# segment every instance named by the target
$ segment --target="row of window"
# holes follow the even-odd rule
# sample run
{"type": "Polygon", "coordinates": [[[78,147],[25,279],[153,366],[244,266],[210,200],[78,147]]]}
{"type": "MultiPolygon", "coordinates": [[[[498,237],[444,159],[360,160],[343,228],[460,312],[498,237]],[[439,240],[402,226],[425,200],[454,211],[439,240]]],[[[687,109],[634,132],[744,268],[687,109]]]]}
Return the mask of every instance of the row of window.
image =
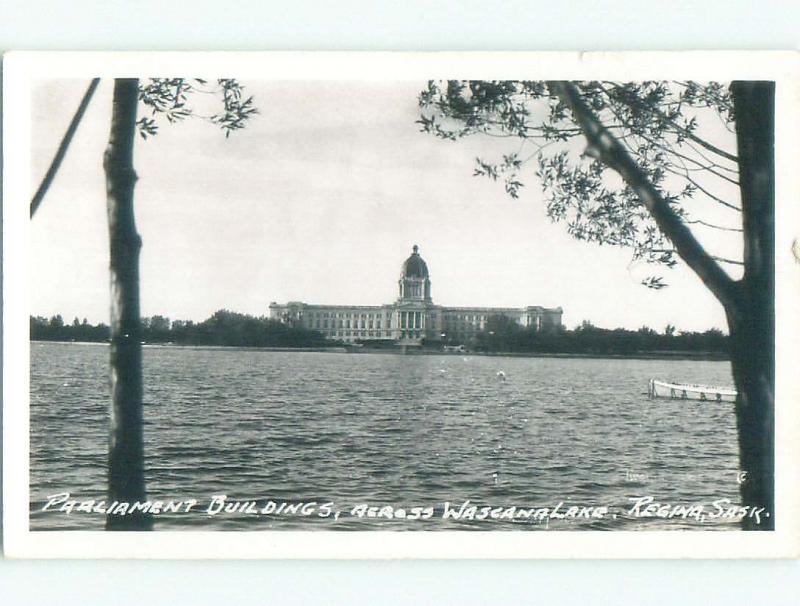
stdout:
{"type": "Polygon", "coordinates": [[[384,312],[371,312],[367,313],[357,312],[317,312],[311,311],[306,313],[306,316],[314,320],[321,318],[350,319],[365,319],[380,318],[384,316],[384,312]]]}
{"type": "MultiPolygon", "coordinates": [[[[316,319],[308,323],[309,328],[324,329],[332,328],[357,329],[376,329],[381,330],[382,324],[380,317],[376,320],[368,320],[361,319],[360,322],[356,319],[352,320],[348,319],[344,320],[326,319],[316,319]]],[[[391,321],[387,318],[386,328],[391,328],[391,321]]]]}
{"type": "MultiPolygon", "coordinates": [[[[333,328],[356,329],[383,329],[382,320],[379,316],[376,320],[362,318],[351,319],[329,319],[325,318],[321,319],[311,319],[308,325],[311,328],[322,329],[333,328]]],[[[446,329],[464,328],[468,329],[477,326],[483,328],[485,325],[485,316],[475,316],[476,320],[472,320],[467,317],[460,319],[445,317],[443,321],[446,329]]],[[[402,328],[410,327],[414,320],[411,316],[402,316],[401,319],[407,319],[407,323],[400,322],[402,328]]],[[[391,316],[386,318],[386,328],[392,328],[391,316]]],[[[431,316],[431,324],[435,326],[436,320],[435,316],[431,316]]],[[[416,321],[421,324],[423,320],[417,316],[416,321]]],[[[534,322],[538,326],[540,322],[534,322]]],[[[516,318],[515,321],[520,322],[516,318]]]]}
{"type": "Polygon", "coordinates": [[[377,330],[367,331],[351,331],[330,329],[326,331],[327,336],[341,338],[392,338],[392,332],[388,330],[382,332],[377,330]]]}
{"type": "MultiPolygon", "coordinates": [[[[445,315],[443,319],[445,324],[454,324],[458,322],[463,323],[484,324],[490,316],[484,315],[456,314],[458,315],[445,315]]],[[[534,323],[540,322],[540,317],[532,318],[528,318],[528,321],[534,323]]],[[[516,323],[522,323],[522,318],[518,317],[510,316],[516,323]]]]}

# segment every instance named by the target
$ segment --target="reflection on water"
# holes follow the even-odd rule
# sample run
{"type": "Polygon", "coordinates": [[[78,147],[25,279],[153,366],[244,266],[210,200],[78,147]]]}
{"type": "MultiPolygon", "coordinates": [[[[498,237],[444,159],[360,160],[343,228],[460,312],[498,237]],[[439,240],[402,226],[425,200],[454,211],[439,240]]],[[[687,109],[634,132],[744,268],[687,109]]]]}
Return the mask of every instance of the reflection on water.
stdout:
{"type": "MultiPolygon", "coordinates": [[[[152,500],[199,500],[193,512],[158,515],[155,529],[213,529],[236,530],[285,529],[476,529],[487,530],[544,528],[530,521],[443,519],[443,503],[498,507],[608,506],[620,516],[592,521],[549,520],[549,529],[738,528],[732,521],[643,518],[624,515],[634,497],[653,495],[658,502],[681,504],[710,503],[723,497],[738,502],[735,420],[731,404],[648,400],[645,387],[652,376],[699,383],[731,384],[729,363],[717,362],[491,357],[456,355],[438,356],[250,351],[228,349],[145,347],[145,402],[148,497],[152,500]],[[259,510],[273,500],[271,516],[246,513],[205,515],[212,495],[227,495],[230,500],[253,501],[259,510]],[[365,517],[349,515],[360,504],[403,508],[407,518],[365,517]],[[312,515],[276,512],[281,503],[298,506],[315,503],[312,515]],[[413,507],[435,508],[429,520],[408,520],[413,507]],[[323,516],[318,509],[327,503],[342,516],[323,516]]],[[[31,343],[31,526],[35,529],[100,529],[102,514],[41,512],[47,496],[66,491],[79,499],[104,498],[107,439],[107,349],[104,345],[31,343]]]]}

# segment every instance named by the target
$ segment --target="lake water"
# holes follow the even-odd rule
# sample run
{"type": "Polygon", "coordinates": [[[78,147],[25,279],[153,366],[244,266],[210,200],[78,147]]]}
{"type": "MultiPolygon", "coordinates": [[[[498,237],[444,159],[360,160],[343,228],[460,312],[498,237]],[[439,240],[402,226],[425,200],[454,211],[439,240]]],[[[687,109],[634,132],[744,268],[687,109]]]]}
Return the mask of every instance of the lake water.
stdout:
{"type": "MultiPolygon", "coordinates": [[[[634,499],[648,496],[670,505],[704,504],[707,512],[718,498],[738,503],[736,430],[732,404],[647,399],[647,381],[652,377],[716,385],[732,385],[728,362],[419,355],[321,353],[148,346],[144,348],[146,473],[149,500],[198,500],[193,511],[156,515],[156,530],[290,530],[591,529],[738,529],[737,523],[723,518],[644,517],[629,513],[634,499]],[[597,520],[550,518],[547,524],[528,519],[461,520],[443,516],[445,501],[457,509],[467,500],[480,507],[527,508],[609,507],[609,515],[597,520]],[[207,513],[213,495],[227,495],[230,500],[254,501],[259,512],[269,503],[303,505],[312,513],[207,513]],[[407,518],[359,517],[358,506],[402,508],[407,518]],[[432,507],[431,519],[409,519],[413,507],[432,507]]],[[[105,518],[96,513],[41,511],[48,496],[67,491],[80,500],[104,498],[107,448],[108,349],[105,345],[32,342],[31,349],[31,527],[35,529],[102,529],[105,518]]]]}

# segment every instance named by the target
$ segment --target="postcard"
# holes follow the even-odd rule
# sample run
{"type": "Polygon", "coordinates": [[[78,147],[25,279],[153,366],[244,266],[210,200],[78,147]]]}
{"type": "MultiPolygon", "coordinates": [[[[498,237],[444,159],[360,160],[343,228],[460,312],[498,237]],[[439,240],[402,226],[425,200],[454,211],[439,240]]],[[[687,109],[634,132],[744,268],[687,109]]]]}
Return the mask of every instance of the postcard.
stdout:
{"type": "Polygon", "coordinates": [[[4,337],[3,459],[5,551],[11,557],[178,558],[555,558],[798,557],[798,378],[800,267],[798,195],[798,55],[778,52],[591,53],[19,53],[6,54],[3,73],[4,337]]]}

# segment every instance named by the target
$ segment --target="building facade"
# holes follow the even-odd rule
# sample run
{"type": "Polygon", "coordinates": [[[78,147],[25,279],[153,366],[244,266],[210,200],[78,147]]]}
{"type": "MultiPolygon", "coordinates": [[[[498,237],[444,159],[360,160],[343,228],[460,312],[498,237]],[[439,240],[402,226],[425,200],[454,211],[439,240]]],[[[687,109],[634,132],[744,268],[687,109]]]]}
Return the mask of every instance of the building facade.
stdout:
{"type": "Polygon", "coordinates": [[[412,253],[402,265],[398,285],[399,297],[394,303],[378,306],[315,305],[302,302],[291,302],[284,304],[270,303],[270,318],[320,332],[328,338],[349,343],[365,341],[393,341],[401,345],[419,345],[423,342],[468,343],[480,332],[484,330],[491,316],[505,316],[524,328],[539,330],[561,327],[562,309],[531,306],[519,308],[469,307],[446,307],[433,304],[431,294],[431,281],[427,265],[419,254],[418,246],[414,245],[412,253]]]}

